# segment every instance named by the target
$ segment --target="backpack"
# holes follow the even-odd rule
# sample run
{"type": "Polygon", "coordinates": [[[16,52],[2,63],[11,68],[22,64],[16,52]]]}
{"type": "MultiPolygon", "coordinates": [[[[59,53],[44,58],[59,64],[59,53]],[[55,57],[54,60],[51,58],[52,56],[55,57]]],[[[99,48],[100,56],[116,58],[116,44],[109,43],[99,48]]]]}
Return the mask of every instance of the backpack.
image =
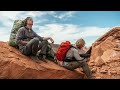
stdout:
{"type": "Polygon", "coordinates": [[[68,41],[64,42],[63,41],[60,45],[60,46],[57,51],[56,54],[56,59],[59,61],[64,61],[65,58],[68,51],[71,47],[71,43],[68,41]]]}
{"type": "Polygon", "coordinates": [[[46,52],[47,52],[46,56],[48,57],[46,58],[52,61],[56,61],[54,60],[55,54],[55,53],[50,43],[49,42],[46,52]]]}
{"type": "Polygon", "coordinates": [[[25,24],[24,20],[15,20],[12,28],[9,40],[8,44],[11,46],[16,47],[17,47],[15,40],[16,42],[16,36],[17,32],[19,29],[20,28],[25,26],[25,24]]]}

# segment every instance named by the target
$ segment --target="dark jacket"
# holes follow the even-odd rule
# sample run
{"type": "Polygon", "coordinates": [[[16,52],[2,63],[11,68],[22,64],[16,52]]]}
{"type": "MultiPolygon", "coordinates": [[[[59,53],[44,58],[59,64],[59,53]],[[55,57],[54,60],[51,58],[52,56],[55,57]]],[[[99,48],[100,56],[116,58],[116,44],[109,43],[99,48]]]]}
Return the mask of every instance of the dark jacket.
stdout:
{"type": "Polygon", "coordinates": [[[16,44],[18,45],[19,49],[21,49],[26,45],[21,41],[29,41],[35,37],[38,37],[40,41],[43,41],[43,37],[42,37],[37,34],[32,30],[30,30],[26,27],[21,27],[18,31],[16,35],[16,44]]]}

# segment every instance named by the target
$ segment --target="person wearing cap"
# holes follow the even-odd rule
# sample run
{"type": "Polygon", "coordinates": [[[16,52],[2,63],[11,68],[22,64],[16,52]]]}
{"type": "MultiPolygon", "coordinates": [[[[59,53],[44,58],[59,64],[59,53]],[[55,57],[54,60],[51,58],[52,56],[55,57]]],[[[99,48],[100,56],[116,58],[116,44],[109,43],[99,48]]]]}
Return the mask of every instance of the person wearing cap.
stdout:
{"type": "Polygon", "coordinates": [[[85,41],[81,38],[82,39],[78,39],[75,44],[75,45],[72,46],[68,51],[66,55],[65,60],[63,63],[63,67],[64,67],[70,70],[74,70],[74,69],[82,67],[83,71],[86,75],[88,79],[92,78],[92,73],[87,63],[86,64],[86,59],[85,59],[81,57],[80,56],[79,51],[78,50],[85,46],[85,41]]]}
{"type": "Polygon", "coordinates": [[[49,44],[47,40],[50,40],[53,44],[54,42],[54,40],[50,37],[42,37],[35,33],[32,29],[33,23],[33,19],[31,17],[27,17],[25,20],[25,26],[20,28],[17,33],[16,38],[16,44],[18,45],[19,49],[23,54],[28,56],[33,55],[31,56],[36,56],[38,51],[40,50],[39,57],[40,59],[44,60],[46,57],[46,52],[48,44],[49,44]]]}

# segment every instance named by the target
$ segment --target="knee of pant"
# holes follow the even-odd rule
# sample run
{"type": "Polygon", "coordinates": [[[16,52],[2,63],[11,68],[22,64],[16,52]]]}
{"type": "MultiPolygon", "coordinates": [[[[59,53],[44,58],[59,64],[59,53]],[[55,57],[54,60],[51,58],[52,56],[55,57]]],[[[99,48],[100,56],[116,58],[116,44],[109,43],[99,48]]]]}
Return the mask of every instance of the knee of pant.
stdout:
{"type": "Polygon", "coordinates": [[[39,43],[39,39],[38,38],[34,38],[34,42],[35,42],[39,43]]]}
{"type": "Polygon", "coordinates": [[[85,61],[80,63],[82,64],[80,65],[85,66],[87,63],[85,61]]]}
{"type": "Polygon", "coordinates": [[[44,44],[48,44],[48,41],[46,40],[42,42],[44,42],[44,44]]]}

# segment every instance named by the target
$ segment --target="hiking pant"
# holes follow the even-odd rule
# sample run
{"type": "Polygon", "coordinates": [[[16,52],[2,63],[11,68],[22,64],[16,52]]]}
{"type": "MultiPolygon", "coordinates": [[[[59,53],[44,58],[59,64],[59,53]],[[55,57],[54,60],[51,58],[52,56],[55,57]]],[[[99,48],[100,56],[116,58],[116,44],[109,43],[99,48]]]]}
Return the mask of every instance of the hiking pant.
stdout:
{"type": "Polygon", "coordinates": [[[77,61],[72,61],[70,62],[65,62],[63,63],[63,67],[64,67],[70,70],[74,70],[74,69],[82,67],[83,70],[87,77],[90,78],[92,77],[92,73],[87,63],[86,62],[86,61],[81,62],[77,61]]]}
{"type": "Polygon", "coordinates": [[[43,41],[40,43],[39,44],[39,39],[38,38],[34,38],[30,40],[26,45],[27,46],[24,46],[23,50],[22,48],[22,53],[25,55],[36,55],[39,50],[41,49],[40,54],[46,54],[47,47],[48,45],[48,41],[47,40],[43,41]]]}

